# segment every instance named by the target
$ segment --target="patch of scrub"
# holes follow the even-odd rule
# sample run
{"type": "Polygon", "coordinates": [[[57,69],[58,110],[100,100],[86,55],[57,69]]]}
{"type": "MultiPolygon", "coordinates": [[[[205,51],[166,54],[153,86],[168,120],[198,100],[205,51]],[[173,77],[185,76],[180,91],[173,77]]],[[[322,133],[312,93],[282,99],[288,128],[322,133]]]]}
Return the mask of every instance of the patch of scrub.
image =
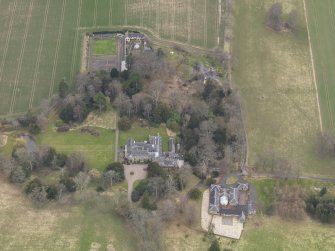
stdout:
{"type": "Polygon", "coordinates": [[[6,146],[8,138],[8,136],[6,135],[0,135],[0,148],[4,147],[5,146],[6,146]]]}

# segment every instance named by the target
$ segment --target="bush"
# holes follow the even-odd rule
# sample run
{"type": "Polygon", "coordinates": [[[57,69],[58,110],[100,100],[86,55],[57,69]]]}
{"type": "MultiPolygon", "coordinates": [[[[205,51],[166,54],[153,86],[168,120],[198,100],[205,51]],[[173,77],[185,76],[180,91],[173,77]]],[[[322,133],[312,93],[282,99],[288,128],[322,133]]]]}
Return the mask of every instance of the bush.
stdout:
{"type": "Polygon", "coordinates": [[[134,202],[136,202],[140,200],[141,196],[139,192],[140,191],[134,190],[131,195],[131,200],[134,202]]]}
{"type": "Polygon", "coordinates": [[[161,167],[158,163],[154,162],[151,162],[148,164],[147,171],[149,179],[151,177],[160,177],[165,178],[166,176],[166,172],[163,167],[161,167]]]}
{"type": "Polygon", "coordinates": [[[112,78],[119,78],[119,71],[115,68],[114,67],[111,71],[110,76],[112,78]]]}
{"type": "Polygon", "coordinates": [[[71,129],[70,128],[68,125],[65,125],[61,126],[57,128],[57,132],[67,132],[71,129]]]}
{"type": "Polygon", "coordinates": [[[62,153],[56,153],[56,165],[60,167],[64,167],[66,163],[67,157],[67,155],[62,153]]]}
{"type": "Polygon", "coordinates": [[[327,193],[327,189],[328,188],[324,187],[320,190],[319,196],[321,197],[327,193]]]}
{"type": "Polygon", "coordinates": [[[212,179],[213,178],[217,178],[219,176],[219,172],[217,171],[212,171],[211,174],[212,179]]]}
{"type": "Polygon", "coordinates": [[[96,191],[100,193],[100,192],[104,192],[105,191],[103,187],[100,185],[96,187],[96,191]]]}
{"type": "Polygon", "coordinates": [[[211,177],[212,178],[208,178],[206,181],[206,185],[209,186],[212,184],[215,184],[216,182],[216,180],[215,179],[211,177]]]}
{"type": "Polygon", "coordinates": [[[60,118],[63,122],[68,123],[73,122],[74,120],[74,110],[72,105],[71,104],[67,104],[61,111],[59,115],[60,118]]]}
{"type": "Polygon", "coordinates": [[[200,199],[202,194],[200,190],[198,188],[194,188],[190,190],[188,195],[190,199],[195,200],[196,200],[200,199]]]}
{"type": "Polygon", "coordinates": [[[24,167],[19,166],[17,167],[15,167],[12,171],[10,175],[10,181],[14,183],[21,183],[25,182],[26,178],[26,174],[23,168],[24,167]]]}
{"type": "Polygon", "coordinates": [[[114,163],[109,164],[106,169],[105,171],[107,172],[112,170],[116,172],[119,175],[120,179],[119,181],[123,181],[125,179],[124,172],[124,168],[123,164],[118,162],[114,162],[114,163]]]}
{"type": "Polygon", "coordinates": [[[214,140],[216,144],[223,145],[226,143],[227,139],[226,133],[226,129],[224,128],[220,128],[214,131],[213,141],[214,140]]]}
{"type": "Polygon", "coordinates": [[[214,239],[211,244],[210,249],[209,247],[208,251],[219,251],[221,250],[220,247],[219,243],[217,239],[214,239]]]}
{"type": "Polygon", "coordinates": [[[139,92],[143,89],[143,84],[140,75],[137,73],[132,73],[129,80],[123,84],[123,90],[127,95],[131,97],[132,96],[139,92]]]}
{"type": "Polygon", "coordinates": [[[42,183],[41,182],[38,178],[35,178],[33,179],[27,184],[25,188],[25,192],[28,194],[31,193],[34,188],[38,187],[42,187],[42,183]]]}
{"type": "Polygon", "coordinates": [[[47,193],[46,198],[49,200],[53,200],[57,198],[58,194],[58,190],[56,186],[57,185],[50,185],[52,186],[48,186],[46,189],[46,195],[47,193]]]}
{"type": "Polygon", "coordinates": [[[128,117],[124,116],[120,118],[118,122],[118,126],[121,131],[126,131],[130,129],[132,124],[131,120],[128,117]]]}
{"type": "Polygon", "coordinates": [[[64,184],[64,185],[66,188],[68,192],[75,192],[76,190],[76,184],[73,180],[72,178],[66,177],[67,178],[62,178],[60,182],[60,183],[64,184]]]}
{"type": "Polygon", "coordinates": [[[142,208],[153,211],[156,210],[157,210],[157,204],[154,202],[150,202],[150,201],[149,197],[147,193],[145,193],[141,202],[141,204],[142,208]]]}
{"type": "MultiPolygon", "coordinates": [[[[140,197],[146,192],[147,188],[147,180],[142,180],[135,186],[137,187],[135,187],[133,192],[136,191],[140,197]]],[[[136,194],[135,197],[136,199],[136,194]]]]}

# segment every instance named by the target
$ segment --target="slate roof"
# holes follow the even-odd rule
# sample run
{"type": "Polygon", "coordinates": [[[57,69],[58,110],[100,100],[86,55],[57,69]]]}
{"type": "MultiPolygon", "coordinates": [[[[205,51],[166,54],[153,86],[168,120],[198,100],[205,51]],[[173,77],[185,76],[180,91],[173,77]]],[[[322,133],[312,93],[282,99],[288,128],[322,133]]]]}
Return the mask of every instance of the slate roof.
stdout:
{"type": "Polygon", "coordinates": [[[213,183],[210,188],[209,209],[209,213],[220,214],[230,216],[241,216],[243,221],[243,215],[246,216],[250,214],[255,214],[255,190],[250,187],[249,183],[241,179],[239,181],[231,185],[228,185],[224,182],[218,185],[213,183]],[[248,200],[246,204],[240,205],[239,202],[239,195],[244,191],[248,191],[248,200]],[[220,204],[220,199],[223,195],[228,197],[228,204],[224,205],[220,204]]]}

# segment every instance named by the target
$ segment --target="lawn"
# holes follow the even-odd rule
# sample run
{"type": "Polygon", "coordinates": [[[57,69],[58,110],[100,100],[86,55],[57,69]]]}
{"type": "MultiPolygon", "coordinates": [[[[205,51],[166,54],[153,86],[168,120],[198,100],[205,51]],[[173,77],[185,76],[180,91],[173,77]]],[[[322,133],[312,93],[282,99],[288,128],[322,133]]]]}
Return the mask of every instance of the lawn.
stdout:
{"type": "Polygon", "coordinates": [[[42,133],[37,136],[37,142],[41,145],[45,145],[53,147],[58,151],[66,153],[76,152],[80,152],[84,155],[88,162],[90,168],[94,168],[99,170],[103,170],[109,163],[114,162],[114,153],[115,135],[115,131],[99,128],[95,128],[101,135],[97,137],[92,136],[88,134],[82,134],[79,130],[75,130],[65,133],[58,133],[50,129],[42,133]]]}
{"type": "Polygon", "coordinates": [[[266,151],[273,150],[283,157],[289,160],[305,174],[331,176],[335,176],[334,161],[320,160],[316,154],[316,137],[320,131],[315,87],[313,81],[308,39],[303,6],[303,2],[299,0],[282,0],[284,15],[294,8],[298,10],[298,30],[296,34],[288,32],[277,33],[267,28],[264,24],[266,12],[273,2],[269,0],[256,0],[252,1],[242,0],[235,2],[235,19],[233,53],[236,58],[236,62],[233,73],[234,82],[242,97],[242,107],[245,118],[249,149],[249,165],[254,165],[258,154],[262,154],[266,151]]]}
{"type": "Polygon", "coordinates": [[[335,1],[326,1],[308,0],[306,3],[307,13],[311,39],[316,74],[316,78],[318,87],[323,124],[325,130],[328,130],[335,134],[335,84],[334,86],[335,78],[335,74],[334,70],[335,64],[335,59],[332,55],[335,49],[335,18],[334,14],[335,8],[335,1]]]}
{"type": "Polygon", "coordinates": [[[161,137],[162,135],[163,145],[163,151],[167,151],[168,149],[168,140],[169,138],[166,131],[166,127],[165,126],[161,126],[157,128],[153,127],[140,127],[140,125],[136,123],[135,123],[130,130],[124,132],[120,130],[119,139],[119,143],[120,147],[125,145],[127,142],[128,138],[132,138],[136,141],[141,141],[148,140],[149,135],[156,135],[159,133],[161,137]]]}
{"type": "Polygon", "coordinates": [[[117,45],[117,41],[114,39],[110,39],[106,40],[95,40],[93,46],[93,54],[96,55],[107,55],[105,54],[112,55],[116,55],[117,45]]]}
{"type": "MultiPolygon", "coordinates": [[[[83,35],[88,31],[123,30],[123,26],[141,28],[157,38],[162,38],[179,42],[187,43],[205,48],[212,48],[223,43],[223,22],[219,23],[219,0],[171,0],[167,1],[155,0],[146,1],[134,0],[121,1],[117,0],[57,0],[1,0],[0,5],[0,27],[3,32],[0,41],[0,115],[23,113],[30,109],[37,107],[43,100],[57,93],[59,82],[64,78],[72,87],[80,68],[83,35]]],[[[115,54],[115,41],[103,41],[94,49],[94,53],[110,53],[115,54]]]]}

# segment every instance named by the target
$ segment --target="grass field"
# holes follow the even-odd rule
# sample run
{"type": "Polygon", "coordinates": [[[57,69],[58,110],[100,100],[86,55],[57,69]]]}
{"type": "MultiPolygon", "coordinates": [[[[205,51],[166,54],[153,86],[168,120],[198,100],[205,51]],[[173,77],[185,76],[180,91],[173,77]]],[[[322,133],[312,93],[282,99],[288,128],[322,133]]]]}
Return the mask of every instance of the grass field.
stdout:
{"type": "Polygon", "coordinates": [[[307,0],[306,5],[307,13],[311,39],[312,48],[318,88],[319,93],[322,118],[325,130],[329,130],[335,135],[335,73],[334,69],[335,65],[335,58],[332,56],[334,52],[335,48],[335,2],[330,0],[323,1],[311,0],[307,0]]]}
{"type": "Polygon", "coordinates": [[[96,40],[94,41],[93,50],[93,54],[102,54],[106,55],[106,54],[110,55],[114,55],[116,54],[117,44],[115,39],[109,39],[107,40],[96,40]]]}
{"type": "Polygon", "coordinates": [[[121,251],[136,250],[136,244],[135,239],[132,234],[121,219],[110,213],[102,213],[95,210],[86,208],[82,206],[76,206],[64,205],[56,207],[54,204],[48,205],[43,209],[34,209],[28,200],[19,189],[9,184],[5,181],[1,180],[0,185],[0,223],[1,233],[0,238],[1,246],[1,250],[56,250],[91,250],[92,243],[95,242],[101,245],[100,250],[107,250],[107,245],[112,244],[115,249],[121,251]]]}
{"type": "Polygon", "coordinates": [[[138,0],[56,0],[1,0],[0,5],[0,28],[2,32],[0,36],[0,115],[14,114],[24,112],[29,108],[36,107],[42,100],[51,96],[56,93],[59,80],[64,79],[71,84],[79,70],[81,45],[85,31],[121,29],[125,27],[143,28],[156,37],[190,44],[206,48],[223,45],[223,29],[222,16],[219,11],[219,0],[150,0],[146,1],[138,0]]]}
{"type": "Polygon", "coordinates": [[[37,136],[37,140],[38,144],[53,147],[58,151],[66,153],[76,152],[80,152],[84,155],[88,162],[90,168],[94,168],[99,170],[103,170],[109,163],[114,162],[114,153],[115,135],[115,131],[99,128],[94,128],[100,133],[100,137],[95,137],[88,134],[84,134],[80,133],[80,130],[76,130],[65,133],[58,133],[50,129],[42,133],[37,136]]]}
{"type": "Polygon", "coordinates": [[[293,9],[297,9],[299,15],[298,22],[298,32],[294,34],[288,32],[276,33],[269,29],[264,24],[266,12],[273,1],[256,0],[250,1],[242,0],[235,2],[235,21],[233,51],[237,61],[233,74],[234,81],[242,95],[242,105],[245,116],[249,147],[249,164],[254,165],[257,155],[269,150],[273,150],[291,161],[301,169],[303,173],[335,176],[335,163],[327,160],[320,160],[316,155],[316,136],[320,131],[315,87],[313,81],[308,39],[303,6],[303,2],[299,0],[288,0],[282,1],[284,14],[293,9]]]}

